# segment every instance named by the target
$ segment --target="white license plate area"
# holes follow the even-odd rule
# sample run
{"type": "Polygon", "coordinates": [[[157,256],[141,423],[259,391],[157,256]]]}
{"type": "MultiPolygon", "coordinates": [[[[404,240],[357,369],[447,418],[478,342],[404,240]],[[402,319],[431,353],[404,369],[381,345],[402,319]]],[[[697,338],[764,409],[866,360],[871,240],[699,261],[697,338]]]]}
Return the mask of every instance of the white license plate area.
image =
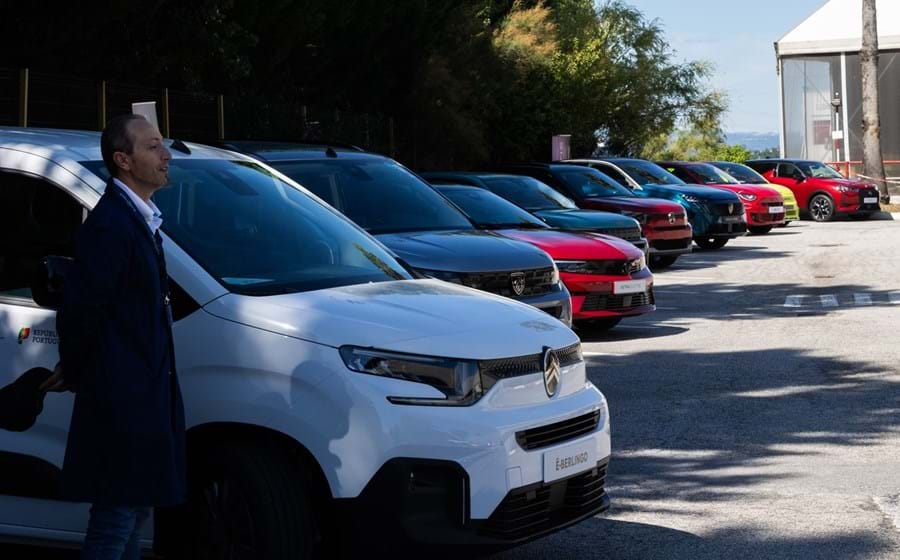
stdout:
{"type": "Polygon", "coordinates": [[[775,214],[784,213],[785,210],[783,206],[773,206],[769,207],[769,213],[771,214],[775,214]]]}
{"type": "Polygon", "coordinates": [[[642,293],[646,290],[647,282],[644,278],[639,280],[619,281],[613,282],[613,293],[617,295],[626,294],[642,293]]]}
{"type": "Polygon", "coordinates": [[[865,197],[862,201],[866,204],[873,204],[878,202],[878,198],[876,197],[865,197]]]}
{"type": "Polygon", "coordinates": [[[592,469],[598,462],[597,442],[594,437],[544,453],[544,482],[551,482],[592,469]]]}
{"type": "Polygon", "coordinates": [[[725,224],[733,223],[737,223],[741,222],[743,217],[739,215],[735,216],[723,216],[719,218],[720,223],[727,223],[725,224]]]}

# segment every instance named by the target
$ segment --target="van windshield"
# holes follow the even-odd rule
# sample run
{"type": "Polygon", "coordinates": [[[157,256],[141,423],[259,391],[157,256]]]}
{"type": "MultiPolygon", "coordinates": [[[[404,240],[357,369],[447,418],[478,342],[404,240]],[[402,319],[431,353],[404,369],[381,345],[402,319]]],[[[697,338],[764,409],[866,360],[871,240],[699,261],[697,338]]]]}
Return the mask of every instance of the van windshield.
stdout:
{"type": "MultiPolygon", "coordinates": [[[[163,231],[230,291],[246,295],[259,296],[308,291],[363,283],[410,279],[411,275],[380,245],[342,216],[295,187],[279,179],[258,164],[244,161],[172,159],[169,164],[170,184],[155,194],[153,200],[162,212],[163,231]]],[[[109,175],[101,160],[81,163],[105,180],[109,175]]]]}

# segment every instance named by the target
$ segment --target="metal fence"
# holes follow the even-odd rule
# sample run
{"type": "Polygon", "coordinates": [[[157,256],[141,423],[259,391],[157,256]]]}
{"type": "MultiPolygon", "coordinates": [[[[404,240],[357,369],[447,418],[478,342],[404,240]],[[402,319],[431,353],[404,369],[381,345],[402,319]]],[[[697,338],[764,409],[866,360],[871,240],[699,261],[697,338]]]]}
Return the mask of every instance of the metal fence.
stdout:
{"type": "MultiPolygon", "coordinates": [[[[399,153],[394,119],[381,114],[352,113],[309,105],[293,100],[276,100],[262,96],[226,96],[205,92],[190,92],[109,81],[101,81],[21,69],[0,68],[0,125],[90,130],[101,130],[109,117],[132,112],[132,103],[156,101],[158,122],[164,136],[199,142],[212,142],[230,139],[246,139],[292,141],[337,141],[354,144],[369,150],[397,157],[399,153]]],[[[415,161],[415,138],[403,145],[408,148],[415,161]]]]}

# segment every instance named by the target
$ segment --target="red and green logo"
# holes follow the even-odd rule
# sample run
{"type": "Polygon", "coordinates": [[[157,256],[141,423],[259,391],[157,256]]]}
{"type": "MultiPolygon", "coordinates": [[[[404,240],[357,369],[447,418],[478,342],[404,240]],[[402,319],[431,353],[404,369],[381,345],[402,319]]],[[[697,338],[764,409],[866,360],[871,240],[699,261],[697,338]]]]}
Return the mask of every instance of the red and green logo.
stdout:
{"type": "Polygon", "coordinates": [[[29,328],[21,328],[18,334],[18,343],[21,344],[26,339],[30,336],[31,329],[29,328]]]}

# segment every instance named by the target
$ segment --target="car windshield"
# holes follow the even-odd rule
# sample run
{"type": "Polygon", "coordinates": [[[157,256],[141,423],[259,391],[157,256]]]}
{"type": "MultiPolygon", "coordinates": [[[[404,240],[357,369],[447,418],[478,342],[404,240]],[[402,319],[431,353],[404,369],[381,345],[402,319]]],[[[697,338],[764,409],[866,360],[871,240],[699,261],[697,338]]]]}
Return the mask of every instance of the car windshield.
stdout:
{"type": "Polygon", "coordinates": [[[437,187],[440,192],[461,208],[478,227],[487,229],[508,228],[548,228],[544,223],[516,205],[489,191],[475,187],[437,187]]]}
{"type": "MultiPolygon", "coordinates": [[[[411,278],[410,274],[384,248],[345,218],[294,186],[279,179],[258,164],[243,161],[174,159],[169,162],[170,185],[154,193],[153,200],[162,212],[162,230],[207,271],[232,292],[256,296],[308,291],[349,285],[411,278]]],[[[97,175],[107,179],[108,174],[102,160],[82,163],[97,175]]]]}
{"type": "Polygon", "coordinates": [[[529,177],[493,177],[484,179],[485,184],[492,192],[529,211],[570,209],[577,209],[577,205],[571,200],[544,183],[529,177]]]}
{"type": "Polygon", "coordinates": [[[676,184],[674,185],[686,184],[682,180],[654,163],[648,161],[638,160],[632,160],[630,161],[616,161],[615,164],[619,167],[640,185],[648,185],[652,184],[663,185],[676,184]]]}
{"type": "Polygon", "coordinates": [[[805,175],[816,178],[844,179],[845,178],[831,167],[819,162],[799,162],[795,164],[803,171],[805,175]]]}
{"type": "Polygon", "coordinates": [[[764,177],[749,167],[738,163],[719,162],[713,165],[722,169],[741,183],[748,184],[767,184],[768,182],[764,177]]]}
{"type": "Polygon", "coordinates": [[[310,190],[372,234],[445,230],[470,230],[474,228],[464,215],[431,187],[400,165],[388,159],[377,157],[363,159],[354,158],[307,161],[295,161],[275,162],[271,165],[310,190]]]}
{"type": "Polygon", "coordinates": [[[626,196],[631,197],[635,196],[631,191],[595,169],[586,168],[561,170],[556,172],[566,184],[583,198],[609,197],[616,196],[626,196]]]}
{"type": "Polygon", "coordinates": [[[689,169],[698,175],[705,184],[739,184],[739,181],[727,173],[712,165],[706,164],[693,164],[688,167],[689,169]]]}

